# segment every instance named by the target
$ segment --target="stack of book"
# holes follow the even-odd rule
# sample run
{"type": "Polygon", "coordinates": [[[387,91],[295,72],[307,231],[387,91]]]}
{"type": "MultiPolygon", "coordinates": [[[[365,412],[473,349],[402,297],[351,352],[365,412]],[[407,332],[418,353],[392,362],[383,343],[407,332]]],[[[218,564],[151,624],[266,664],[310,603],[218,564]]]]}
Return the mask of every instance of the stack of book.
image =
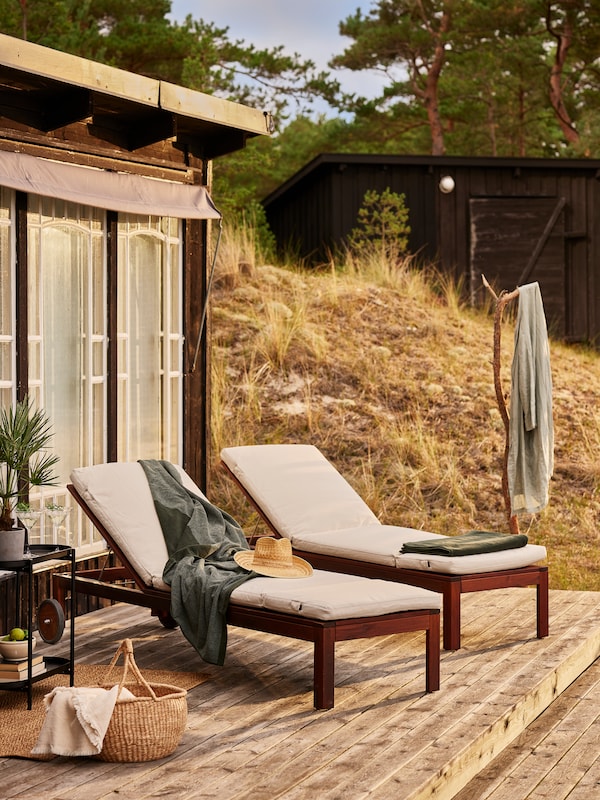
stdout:
{"type": "MultiPolygon", "coordinates": [[[[0,683],[5,682],[13,682],[26,680],[30,677],[29,672],[27,659],[16,662],[12,662],[0,660],[0,683]]],[[[37,655],[32,657],[31,678],[45,671],[45,664],[42,655],[37,655]]]]}

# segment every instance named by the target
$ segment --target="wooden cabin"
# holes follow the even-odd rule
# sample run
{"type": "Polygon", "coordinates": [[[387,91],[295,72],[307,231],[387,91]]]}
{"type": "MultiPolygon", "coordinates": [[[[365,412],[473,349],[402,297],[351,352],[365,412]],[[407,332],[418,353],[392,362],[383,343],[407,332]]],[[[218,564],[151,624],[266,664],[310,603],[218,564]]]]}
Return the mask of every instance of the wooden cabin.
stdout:
{"type": "MultiPolygon", "coordinates": [[[[270,114],[0,34],[0,405],[6,407],[28,394],[49,415],[54,431],[53,449],[60,457],[60,485],[31,497],[31,505],[43,509],[49,503],[69,505],[66,487],[72,467],[120,459],[165,458],[184,466],[202,487],[206,485],[209,447],[209,357],[205,305],[220,216],[210,197],[211,160],[244,147],[247,138],[269,133],[270,114]]],[[[30,534],[33,542],[57,541],[76,544],[79,557],[92,557],[104,548],[98,534],[73,511],[65,522],[55,526],[45,513],[30,534]]]]}
{"type": "Polygon", "coordinates": [[[597,341],[600,334],[600,280],[596,278],[600,257],[600,161],[592,160],[321,154],[264,199],[267,218],[281,249],[291,246],[312,265],[326,262],[356,225],[358,212],[367,189],[382,192],[387,188],[405,196],[411,230],[409,250],[436,264],[462,281],[474,304],[483,297],[481,273],[499,290],[538,280],[541,288],[548,320],[553,333],[569,341],[597,341]]]}

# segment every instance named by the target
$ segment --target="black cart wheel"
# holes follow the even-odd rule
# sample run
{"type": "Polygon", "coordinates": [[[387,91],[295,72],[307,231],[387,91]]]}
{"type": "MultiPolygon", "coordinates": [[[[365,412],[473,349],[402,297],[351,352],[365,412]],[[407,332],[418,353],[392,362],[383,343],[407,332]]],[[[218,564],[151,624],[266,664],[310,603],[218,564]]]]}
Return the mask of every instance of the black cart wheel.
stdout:
{"type": "Polygon", "coordinates": [[[38,630],[41,637],[46,643],[53,644],[58,642],[61,638],[63,634],[65,626],[65,619],[62,607],[57,600],[51,598],[43,601],[39,605],[37,614],[38,630]]]}

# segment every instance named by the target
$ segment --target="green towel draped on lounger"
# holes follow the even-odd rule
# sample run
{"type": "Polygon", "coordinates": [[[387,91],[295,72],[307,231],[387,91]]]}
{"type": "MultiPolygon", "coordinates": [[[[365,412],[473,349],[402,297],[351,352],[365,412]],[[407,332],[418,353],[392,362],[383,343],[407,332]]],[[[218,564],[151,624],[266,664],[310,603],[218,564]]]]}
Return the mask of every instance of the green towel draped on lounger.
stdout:
{"type": "Polygon", "coordinates": [[[166,461],[152,460],[139,460],[148,481],[167,547],[169,558],[164,570],[163,579],[171,588],[171,616],[179,624],[184,635],[206,662],[220,665],[224,662],[227,638],[226,614],[231,591],[257,574],[239,567],[232,556],[239,550],[249,548],[239,524],[226,513],[182,485],[181,478],[173,466],[166,461]]]}
{"type": "Polygon", "coordinates": [[[471,531],[467,533],[441,538],[407,542],[402,547],[401,553],[415,553],[427,555],[454,556],[462,556],[494,552],[526,546],[529,538],[523,534],[506,534],[482,531],[471,531]]]}

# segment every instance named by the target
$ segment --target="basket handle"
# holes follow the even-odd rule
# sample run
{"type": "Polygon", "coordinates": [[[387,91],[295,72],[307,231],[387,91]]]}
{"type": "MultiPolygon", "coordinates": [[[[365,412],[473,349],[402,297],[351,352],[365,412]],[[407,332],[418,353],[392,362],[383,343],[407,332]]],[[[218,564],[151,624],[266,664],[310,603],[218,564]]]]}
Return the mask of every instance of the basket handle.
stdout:
{"type": "Polygon", "coordinates": [[[148,693],[154,700],[158,699],[150,684],[146,680],[141,673],[135,661],[133,653],[133,645],[131,640],[128,638],[122,641],[111,662],[104,680],[104,684],[108,683],[108,679],[116,664],[120,655],[123,654],[124,661],[123,666],[123,673],[119,685],[119,689],[118,696],[126,681],[128,672],[130,669],[138,684],[144,687],[148,693]]]}

